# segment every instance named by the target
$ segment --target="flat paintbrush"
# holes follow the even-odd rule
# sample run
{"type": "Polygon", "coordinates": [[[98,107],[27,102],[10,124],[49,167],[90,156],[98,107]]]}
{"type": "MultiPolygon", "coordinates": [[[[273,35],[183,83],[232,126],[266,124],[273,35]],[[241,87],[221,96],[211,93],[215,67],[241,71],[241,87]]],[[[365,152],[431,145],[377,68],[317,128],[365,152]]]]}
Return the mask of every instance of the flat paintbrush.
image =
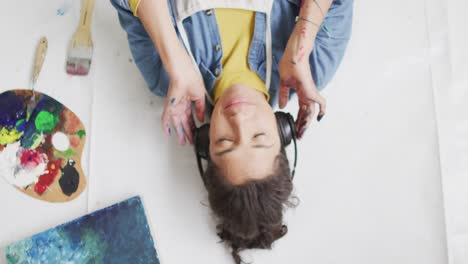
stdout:
{"type": "Polygon", "coordinates": [[[76,31],[73,36],[70,46],[66,66],[66,70],[68,74],[75,75],[87,75],[89,71],[91,64],[93,52],[93,43],[91,35],[91,19],[93,11],[94,5],[94,0],[84,0],[81,10],[80,23],[76,31]]]}

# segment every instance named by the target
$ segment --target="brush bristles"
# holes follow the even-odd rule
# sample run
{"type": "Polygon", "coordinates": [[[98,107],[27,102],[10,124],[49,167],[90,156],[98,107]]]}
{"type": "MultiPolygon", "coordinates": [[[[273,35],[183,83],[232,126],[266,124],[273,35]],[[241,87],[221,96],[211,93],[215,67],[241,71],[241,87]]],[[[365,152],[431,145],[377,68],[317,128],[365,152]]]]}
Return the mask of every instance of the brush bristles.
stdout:
{"type": "Polygon", "coordinates": [[[68,58],[66,66],[66,71],[68,74],[75,75],[87,75],[89,71],[91,64],[91,60],[89,59],[72,58],[68,58]]]}
{"type": "Polygon", "coordinates": [[[67,60],[66,71],[68,74],[75,75],[87,75],[89,71],[91,64],[92,57],[93,51],[93,47],[87,47],[79,46],[77,47],[70,47],[67,60]]]}

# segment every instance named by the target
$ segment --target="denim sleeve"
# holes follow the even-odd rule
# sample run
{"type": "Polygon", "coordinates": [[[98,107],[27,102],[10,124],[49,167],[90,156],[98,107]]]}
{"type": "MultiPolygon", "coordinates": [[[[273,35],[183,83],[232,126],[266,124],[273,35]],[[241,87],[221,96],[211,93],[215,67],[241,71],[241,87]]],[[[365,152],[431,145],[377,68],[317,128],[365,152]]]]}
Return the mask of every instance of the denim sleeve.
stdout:
{"type": "Polygon", "coordinates": [[[351,34],[353,10],[353,0],[334,0],[325,18],[324,23],[329,30],[329,36],[323,28],[318,32],[315,42],[314,48],[310,57],[310,61],[312,73],[316,85],[319,90],[324,88],[332,78],[336,72],[343,57],[351,34]]]}
{"type": "Polygon", "coordinates": [[[116,8],[121,26],[126,31],[131,52],[135,62],[148,86],[151,91],[155,94],[162,97],[166,96],[169,83],[169,77],[162,64],[160,56],[139,18],[135,17],[133,14],[130,6],[128,0],[111,0],[112,5],[116,8]]]}

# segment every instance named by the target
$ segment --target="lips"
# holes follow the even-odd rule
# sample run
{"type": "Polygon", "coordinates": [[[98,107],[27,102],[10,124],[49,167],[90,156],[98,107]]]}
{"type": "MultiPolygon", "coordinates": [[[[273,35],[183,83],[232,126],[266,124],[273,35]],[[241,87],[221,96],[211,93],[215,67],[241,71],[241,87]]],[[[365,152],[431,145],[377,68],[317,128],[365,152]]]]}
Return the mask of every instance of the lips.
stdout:
{"type": "Polygon", "coordinates": [[[231,98],[225,102],[224,107],[224,109],[232,108],[233,107],[237,107],[241,105],[250,104],[251,104],[248,99],[242,96],[236,96],[232,98],[231,98]]]}
{"type": "Polygon", "coordinates": [[[230,103],[225,106],[225,110],[228,110],[229,109],[242,107],[244,105],[250,105],[250,103],[242,101],[238,101],[230,103]]]}

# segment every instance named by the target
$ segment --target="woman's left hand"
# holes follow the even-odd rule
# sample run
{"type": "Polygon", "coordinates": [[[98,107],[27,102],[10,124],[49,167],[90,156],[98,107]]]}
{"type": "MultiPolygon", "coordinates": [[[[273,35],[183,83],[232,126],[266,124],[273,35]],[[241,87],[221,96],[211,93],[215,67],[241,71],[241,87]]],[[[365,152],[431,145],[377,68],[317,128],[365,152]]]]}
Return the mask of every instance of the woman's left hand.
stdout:
{"type": "Polygon", "coordinates": [[[290,40],[279,65],[279,71],[281,83],[279,93],[279,107],[283,108],[288,104],[290,89],[296,90],[298,96],[299,106],[298,115],[296,121],[296,128],[298,139],[301,139],[305,131],[310,125],[314,116],[316,103],[319,104],[320,110],[317,119],[319,122],[326,112],[326,102],[325,98],[321,96],[317,89],[313,80],[308,59],[310,52],[305,51],[304,48],[292,39],[290,40]]]}

